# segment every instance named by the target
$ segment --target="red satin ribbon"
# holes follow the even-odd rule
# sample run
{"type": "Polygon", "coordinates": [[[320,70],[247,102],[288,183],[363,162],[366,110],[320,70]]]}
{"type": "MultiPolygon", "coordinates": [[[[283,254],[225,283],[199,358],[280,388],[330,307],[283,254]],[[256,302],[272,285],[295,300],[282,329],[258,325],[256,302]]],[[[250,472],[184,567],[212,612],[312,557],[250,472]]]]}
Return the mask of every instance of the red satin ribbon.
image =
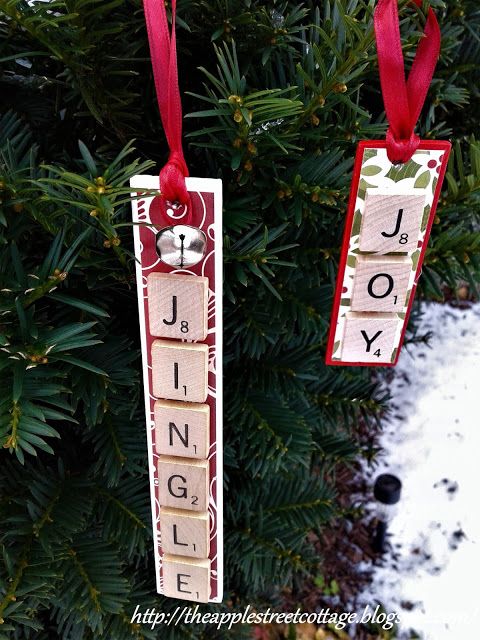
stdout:
{"type": "Polygon", "coordinates": [[[160,186],[164,201],[186,205],[188,209],[187,215],[190,217],[191,208],[190,203],[190,196],[186,188],[185,177],[189,175],[182,148],[182,111],[178,81],[175,26],[176,14],[176,0],[172,0],[172,26],[170,35],[164,0],[144,0],[144,9],[157,97],[162,123],[170,150],[169,159],[160,172],[160,186]]]}
{"type": "MultiPolygon", "coordinates": [[[[410,159],[420,143],[419,137],[413,132],[423,106],[433,75],[440,51],[441,36],[439,26],[433,10],[429,9],[423,38],[420,40],[407,82],[405,78],[404,62],[401,44],[398,10],[398,0],[379,0],[374,15],[374,22],[381,86],[386,114],[389,125],[386,138],[387,142],[387,153],[390,160],[396,163],[404,163],[410,159]]],[[[423,0],[412,0],[417,6],[421,6],[423,0]]]]}

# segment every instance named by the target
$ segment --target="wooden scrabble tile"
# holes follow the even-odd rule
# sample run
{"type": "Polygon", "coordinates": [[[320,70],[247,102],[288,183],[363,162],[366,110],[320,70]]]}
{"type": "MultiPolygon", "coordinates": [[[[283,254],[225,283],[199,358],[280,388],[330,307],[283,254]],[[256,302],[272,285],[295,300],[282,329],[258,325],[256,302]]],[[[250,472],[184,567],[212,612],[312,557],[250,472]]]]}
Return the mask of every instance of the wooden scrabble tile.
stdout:
{"type": "Polygon", "coordinates": [[[194,275],[155,273],[150,273],[147,279],[149,324],[151,336],[201,341],[206,339],[208,324],[208,278],[194,275]]]}
{"type": "Polygon", "coordinates": [[[380,192],[376,189],[367,189],[363,216],[360,230],[359,247],[361,251],[370,251],[384,254],[392,252],[409,252],[416,248],[418,240],[425,201],[425,193],[418,189],[413,189],[407,194],[393,194],[387,191],[380,192]]]}
{"type": "Polygon", "coordinates": [[[164,340],[155,340],[152,345],[152,381],[153,393],[156,398],[179,400],[202,403],[206,400],[208,389],[208,348],[207,344],[186,343],[164,340]]]}
{"type": "Polygon", "coordinates": [[[161,454],[184,457],[203,459],[207,458],[210,444],[210,409],[208,404],[189,403],[166,400],[156,400],[154,407],[155,439],[157,452],[161,454]]]}
{"type": "Polygon", "coordinates": [[[209,461],[163,456],[159,456],[158,462],[159,502],[161,506],[171,507],[194,511],[204,512],[208,510],[209,494],[209,461]]]}
{"type": "Polygon", "coordinates": [[[349,312],[346,317],[341,356],[342,360],[346,362],[372,363],[389,362],[395,346],[397,330],[403,321],[395,314],[381,313],[370,314],[366,313],[353,313],[349,312]]]}
{"type": "Polygon", "coordinates": [[[166,553],[163,557],[163,587],[165,596],[170,597],[199,602],[208,602],[210,594],[210,560],[206,559],[193,559],[182,556],[173,556],[166,553]]]}
{"type": "Polygon", "coordinates": [[[210,549],[210,525],[208,513],[187,512],[183,510],[171,508],[161,507],[160,512],[161,545],[163,553],[199,558],[208,558],[210,549]]]}
{"type": "Polygon", "coordinates": [[[412,272],[412,261],[409,257],[391,256],[380,257],[368,256],[358,256],[355,270],[351,303],[351,311],[391,312],[401,312],[405,304],[410,276],[412,272]]]}

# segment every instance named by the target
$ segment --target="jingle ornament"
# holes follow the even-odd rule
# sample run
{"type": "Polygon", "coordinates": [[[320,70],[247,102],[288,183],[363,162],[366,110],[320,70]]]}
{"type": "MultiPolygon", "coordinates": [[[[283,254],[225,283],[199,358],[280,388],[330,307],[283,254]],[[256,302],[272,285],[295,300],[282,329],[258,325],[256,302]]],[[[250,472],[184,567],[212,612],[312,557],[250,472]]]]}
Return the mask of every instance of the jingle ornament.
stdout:
{"type": "Polygon", "coordinates": [[[130,185],[135,195],[132,204],[134,239],[145,398],[145,408],[156,581],[159,594],[198,603],[223,602],[223,459],[222,434],[222,180],[207,178],[191,178],[182,151],[182,111],[178,85],[175,36],[176,0],[171,1],[171,33],[164,0],[143,0],[157,95],[162,121],[170,151],[167,162],[158,175],[138,175],[131,178],[130,185]]]}

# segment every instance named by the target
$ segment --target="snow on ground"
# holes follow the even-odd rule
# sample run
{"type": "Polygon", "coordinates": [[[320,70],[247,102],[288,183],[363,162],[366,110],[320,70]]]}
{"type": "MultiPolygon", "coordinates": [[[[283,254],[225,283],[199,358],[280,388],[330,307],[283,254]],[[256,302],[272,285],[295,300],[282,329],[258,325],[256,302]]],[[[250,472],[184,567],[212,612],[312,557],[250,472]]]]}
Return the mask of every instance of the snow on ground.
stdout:
{"type": "Polygon", "coordinates": [[[424,304],[419,336],[432,329],[431,345],[415,344],[404,349],[389,387],[395,407],[380,442],[386,453],[372,477],[387,471],[399,476],[404,485],[397,515],[389,527],[392,549],[385,555],[385,566],[375,568],[373,582],[364,597],[365,602],[381,601],[387,610],[399,612],[403,639],[411,636],[407,630],[415,630],[423,640],[453,640],[460,637],[471,638],[480,625],[480,303],[463,310],[437,304],[424,304]]]}

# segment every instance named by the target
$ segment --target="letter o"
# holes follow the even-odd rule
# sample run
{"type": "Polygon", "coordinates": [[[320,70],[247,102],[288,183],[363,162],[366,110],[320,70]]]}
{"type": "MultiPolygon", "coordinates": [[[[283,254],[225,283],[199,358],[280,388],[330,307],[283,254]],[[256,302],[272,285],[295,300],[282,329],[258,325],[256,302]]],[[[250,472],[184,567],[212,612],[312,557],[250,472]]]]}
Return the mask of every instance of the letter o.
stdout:
{"type": "Polygon", "coordinates": [[[371,278],[367,286],[367,290],[369,295],[373,298],[377,299],[381,299],[387,297],[392,291],[394,287],[394,282],[393,278],[390,274],[384,273],[379,273],[371,278]],[[387,288],[385,292],[381,294],[374,293],[373,288],[375,281],[379,278],[386,278],[388,282],[387,288]]]}

